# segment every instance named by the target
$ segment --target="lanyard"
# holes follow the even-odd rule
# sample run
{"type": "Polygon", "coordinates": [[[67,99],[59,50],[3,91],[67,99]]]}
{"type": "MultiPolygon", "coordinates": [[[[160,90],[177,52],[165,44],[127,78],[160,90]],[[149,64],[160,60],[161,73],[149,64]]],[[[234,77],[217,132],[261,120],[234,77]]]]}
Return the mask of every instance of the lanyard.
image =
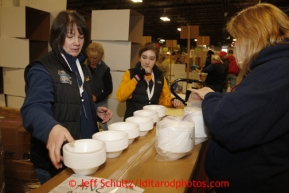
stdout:
{"type": "Polygon", "coordinates": [[[151,76],[152,79],[151,79],[153,82],[153,86],[151,90],[150,90],[149,86],[149,82],[145,76],[145,81],[146,81],[148,86],[147,87],[147,93],[149,101],[149,105],[151,102],[150,101],[154,93],[155,81],[154,74],[152,71],[151,76]]]}
{"type": "MultiPolygon", "coordinates": [[[[84,77],[82,69],[80,63],[78,59],[76,59],[76,65],[82,81],[82,83],[83,84],[79,85],[79,89],[80,95],[82,98],[83,89],[84,77]]],[[[73,71],[70,65],[64,55],[61,53],[62,56],[68,65],[71,71],[73,71]]],[[[76,72],[75,71],[76,75],[77,76],[78,76],[76,72]]]]}

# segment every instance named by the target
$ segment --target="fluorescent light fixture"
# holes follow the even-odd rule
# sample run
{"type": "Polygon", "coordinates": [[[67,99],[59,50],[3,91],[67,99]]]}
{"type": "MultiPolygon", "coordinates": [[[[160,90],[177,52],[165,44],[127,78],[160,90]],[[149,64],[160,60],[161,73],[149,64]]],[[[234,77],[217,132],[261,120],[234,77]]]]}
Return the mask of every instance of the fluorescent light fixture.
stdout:
{"type": "Polygon", "coordinates": [[[181,28],[177,28],[178,31],[181,31],[181,28]]]}
{"type": "Polygon", "coordinates": [[[170,21],[170,20],[167,16],[163,16],[159,18],[162,20],[165,21],[170,21]]]}
{"type": "Polygon", "coordinates": [[[233,39],[233,41],[236,41],[238,39],[233,39]]]}
{"type": "Polygon", "coordinates": [[[135,3],[137,3],[144,2],[142,0],[131,0],[135,3]]]}

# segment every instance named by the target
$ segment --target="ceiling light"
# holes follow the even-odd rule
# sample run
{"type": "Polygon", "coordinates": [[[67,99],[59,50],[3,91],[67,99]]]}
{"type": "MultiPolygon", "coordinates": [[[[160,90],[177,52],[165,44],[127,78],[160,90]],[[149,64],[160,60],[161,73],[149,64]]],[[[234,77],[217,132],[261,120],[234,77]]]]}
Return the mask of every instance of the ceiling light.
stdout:
{"type": "Polygon", "coordinates": [[[170,21],[170,20],[167,16],[163,16],[159,18],[162,20],[165,21],[170,21]]]}
{"type": "Polygon", "coordinates": [[[170,21],[170,18],[168,18],[165,12],[165,9],[164,12],[160,18],[161,20],[166,21],[170,21]]]}
{"type": "Polygon", "coordinates": [[[181,31],[181,28],[177,28],[178,31],[181,31]]]}
{"type": "Polygon", "coordinates": [[[142,0],[131,0],[135,3],[139,3],[143,1],[142,0]]]}

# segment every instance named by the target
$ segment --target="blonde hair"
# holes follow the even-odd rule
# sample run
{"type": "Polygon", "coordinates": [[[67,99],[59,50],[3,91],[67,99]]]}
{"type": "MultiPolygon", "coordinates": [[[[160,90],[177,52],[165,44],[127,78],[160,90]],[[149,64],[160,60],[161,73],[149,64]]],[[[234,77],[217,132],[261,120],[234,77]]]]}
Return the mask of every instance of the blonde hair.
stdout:
{"type": "Polygon", "coordinates": [[[260,3],[245,9],[240,12],[228,22],[227,27],[228,32],[237,40],[235,48],[235,56],[237,61],[241,63],[241,69],[244,74],[249,74],[250,66],[252,62],[258,55],[261,50],[268,46],[285,43],[285,39],[289,37],[289,19],[287,15],[279,9],[273,5],[265,3],[260,3]]]}
{"type": "Polygon", "coordinates": [[[93,42],[89,44],[86,50],[87,57],[88,56],[99,57],[100,55],[103,59],[104,51],[104,50],[101,44],[96,42],[93,42]]]}
{"type": "Polygon", "coordinates": [[[212,54],[211,56],[211,60],[214,60],[220,62],[218,63],[223,63],[223,62],[218,54],[212,54]]]}

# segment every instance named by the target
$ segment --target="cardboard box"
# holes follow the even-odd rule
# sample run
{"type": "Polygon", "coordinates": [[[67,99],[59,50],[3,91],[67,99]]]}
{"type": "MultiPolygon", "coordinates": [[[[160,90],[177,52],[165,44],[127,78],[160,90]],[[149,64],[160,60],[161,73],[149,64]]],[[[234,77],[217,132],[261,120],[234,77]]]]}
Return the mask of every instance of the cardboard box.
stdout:
{"type": "Polygon", "coordinates": [[[137,12],[133,10],[127,9],[122,9],[120,10],[92,10],[91,36],[91,40],[108,40],[125,41],[129,41],[141,44],[142,42],[143,26],[144,20],[144,16],[137,12]]]}
{"type": "Polygon", "coordinates": [[[210,45],[210,36],[198,36],[197,41],[197,45],[210,45]]]}
{"type": "MultiPolygon", "coordinates": [[[[4,94],[16,96],[20,96],[25,97],[25,88],[24,73],[24,69],[9,68],[5,67],[4,69],[3,67],[4,89],[4,94]]],[[[10,107],[13,108],[18,108],[16,107],[10,107]]],[[[7,97],[7,101],[8,103],[8,99],[7,97]]]]}
{"type": "Polygon", "coordinates": [[[180,39],[197,38],[199,35],[199,26],[197,25],[193,26],[181,26],[180,39]],[[190,33],[187,32],[190,30],[190,33]]]}
{"type": "Polygon", "coordinates": [[[7,107],[14,108],[19,108],[19,110],[22,106],[24,102],[25,98],[21,96],[6,95],[6,101],[7,107]]]}
{"type": "Polygon", "coordinates": [[[145,45],[145,43],[150,42],[152,42],[152,36],[143,36],[142,39],[142,45],[145,45]]]}
{"type": "MultiPolygon", "coordinates": [[[[4,89],[3,86],[3,69],[4,68],[0,67],[0,94],[3,94],[4,89]]],[[[1,105],[1,104],[0,103],[0,105],[1,105]]]]}
{"type": "Polygon", "coordinates": [[[6,193],[13,192],[19,192],[23,193],[30,192],[34,189],[40,186],[40,184],[35,173],[33,165],[30,161],[16,160],[5,160],[5,175],[6,193]]]}
{"type": "Polygon", "coordinates": [[[25,6],[21,7],[16,7],[12,6],[10,7],[1,7],[1,37],[5,37],[26,38],[31,40],[44,41],[49,41],[50,21],[50,13],[40,10],[25,6]]]}
{"type": "MultiPolygon", "coordinates": [[[[48,42],[46,41],[31,41],[28,39],[21,39],[4,37],[0,37],[0,66],[4,67],[19,68],[23,68],[23,69],[31,62],[39,58],[47,53],[48,53],[48,42]]],[[[22,76],[23,78],[23,73],[22,76]]]]}

